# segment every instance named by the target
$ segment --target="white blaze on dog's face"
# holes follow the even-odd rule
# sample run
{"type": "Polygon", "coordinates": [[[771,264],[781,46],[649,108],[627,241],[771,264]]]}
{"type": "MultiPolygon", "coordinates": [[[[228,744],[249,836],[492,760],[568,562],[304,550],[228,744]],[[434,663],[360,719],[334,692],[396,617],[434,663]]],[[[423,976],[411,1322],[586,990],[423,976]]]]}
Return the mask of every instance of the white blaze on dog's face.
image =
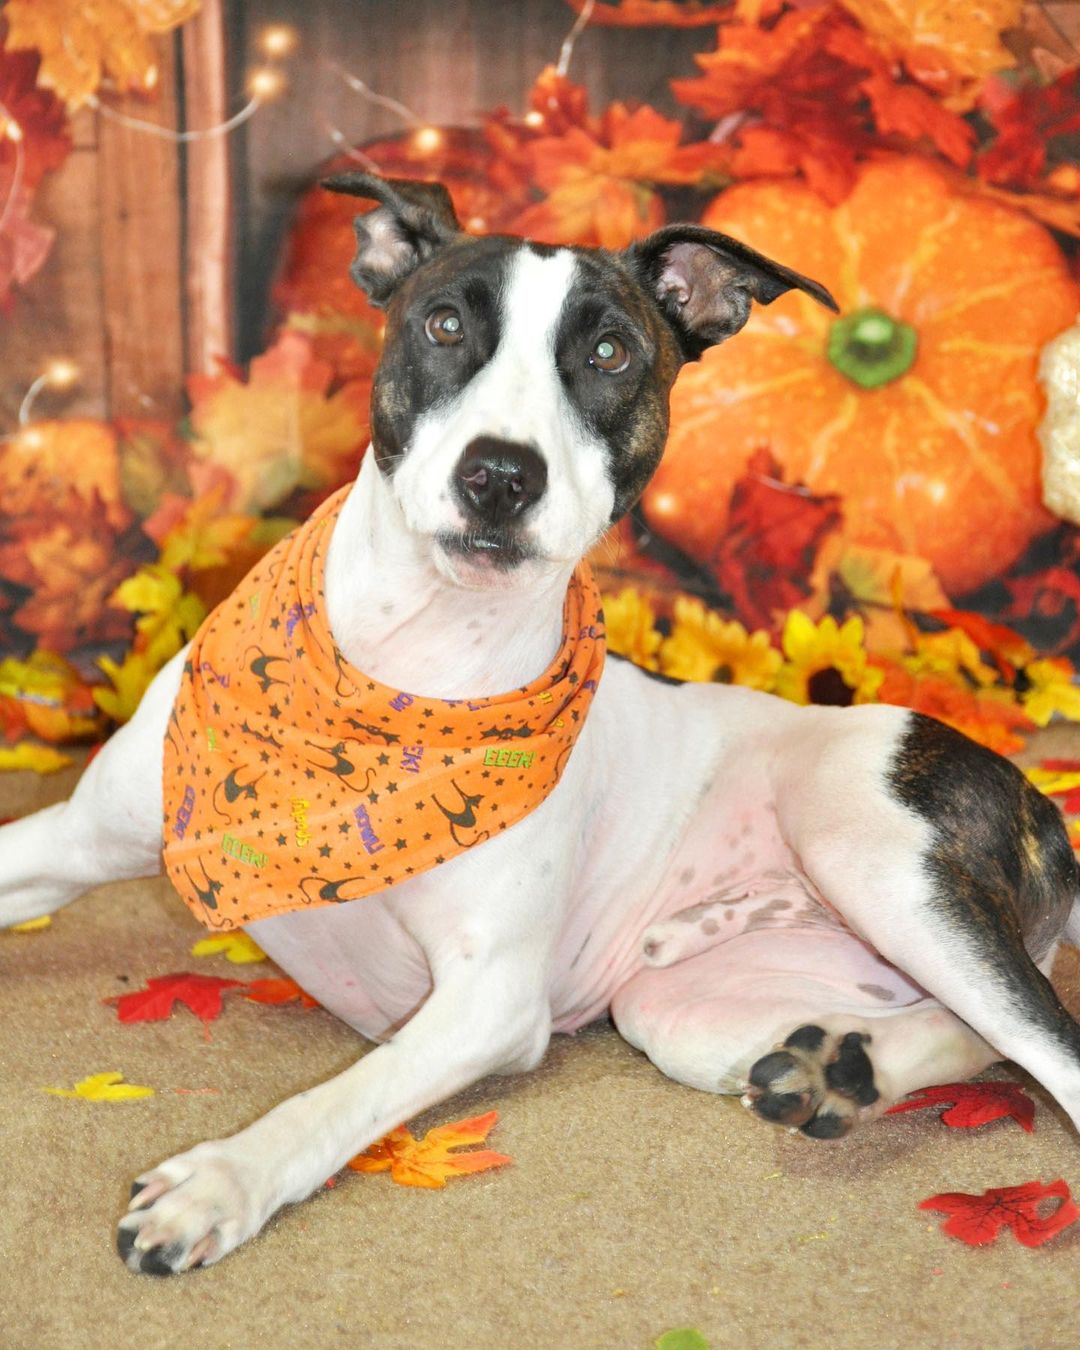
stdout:
{"type": "Polygon", "coordinates": [[[743,326],[754,298],[766,303],[795,285],[831,305],[822,288],[725,237],[696,226],[670,226],[622,253],[538,245],[507,237],[472,238],[461,233],[444,188],[347,173],[326,185],[385,203],[356,222],[358,249],[351,275],[388,314],[387,339],[372,393],[373,450],[411,532],[430,542],[434,564],[452,581],[464,585],[530,586],[538,569],[565,571],[637,500],[659,462],[666,438],[668,395],[681,363],[743,326]]]}

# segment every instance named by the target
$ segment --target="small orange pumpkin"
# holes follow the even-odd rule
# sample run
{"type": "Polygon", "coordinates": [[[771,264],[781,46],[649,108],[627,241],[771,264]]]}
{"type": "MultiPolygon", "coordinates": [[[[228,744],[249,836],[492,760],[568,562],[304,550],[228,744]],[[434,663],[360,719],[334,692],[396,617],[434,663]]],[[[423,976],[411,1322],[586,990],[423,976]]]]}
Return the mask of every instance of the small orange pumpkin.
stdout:
{"type": "Polygon", "coordinates": [[[914,156],[884,158],[865,167],[849,199],[832,209],[804,185],[786,181],[736,186],[712,201],[702,221],[828,285],[842,309],[838,319],[798,292],[756,311],[742,334],[684,369],[673,391],[671,436],[665,458],[643,501],[650,525],[696,558],[707,559],[724,529],[731,490],[755,450],[766,444],[784,469],[785,480],[843,498],[845,536],[850,542],[924,557],[952,595],[973,589],[1008,567],[1052,520],[1041,505],[1036,427],[1044,404],[1035,376],[1040,348],[1075,319],[1080,298],[1055,241],[1042,226],[1000,204],[956,190],[930,162],[914,156]]]}

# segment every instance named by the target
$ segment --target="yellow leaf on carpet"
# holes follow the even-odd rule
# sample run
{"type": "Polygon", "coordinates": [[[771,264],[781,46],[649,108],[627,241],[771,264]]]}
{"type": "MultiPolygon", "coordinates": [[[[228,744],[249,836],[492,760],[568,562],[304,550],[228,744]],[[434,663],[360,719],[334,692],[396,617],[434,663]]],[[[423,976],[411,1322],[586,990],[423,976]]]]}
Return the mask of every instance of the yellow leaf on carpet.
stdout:
{"type": "Polygon", "coordinates": [[[83,1099],[93,1101],[120,1101],[147,1097],[156,1094],[152,1087],[123,1083],[123,1073],[116,1071],[108,1071],[88,1076],[78,1082],[73,1089],[62,1089],[45,1086],[42,1090],[53,1095],[83,1099]]]}
{"type": "Polygon", "coordinates": [[[18,924],[12,925],[9,930],[13,932],[28,932],[40,930],[51,925],[52,919],[50,915],[45,915],[18,924]]]}
{"type": "Polygon", "coordinates": [[[268,959],[266,955],[244,931],[207,937],[197,941],[190,951],[193,956],[207,956],[222,953],[230,963],[243,964],[262,962],[268,959]]]}

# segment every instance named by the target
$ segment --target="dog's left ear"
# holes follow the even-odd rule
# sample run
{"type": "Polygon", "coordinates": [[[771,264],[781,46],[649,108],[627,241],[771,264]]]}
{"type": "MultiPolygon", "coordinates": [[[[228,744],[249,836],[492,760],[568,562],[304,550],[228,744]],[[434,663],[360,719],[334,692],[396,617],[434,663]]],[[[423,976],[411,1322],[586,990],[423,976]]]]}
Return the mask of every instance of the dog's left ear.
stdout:
{"type": "Polygon", "coordinates": [[[737,240],[702,226],[677,224],[663,228],[629,247],[622,256],[655,299],[678,334],[686,359],[697,360],[707,347],[721,342],[745,326],[753,300],[766,305],[791,289],[800,289],[831,310],[839,309],[826,287],[770,259],[737,240]]]}
{"type": "Polygon", "coordinates": [[[357,252],[350,270],[353,279],[376,306],[385,306],[399,283],[417,267],[461,232],[448,190],[440,183],[385,178],[361,171],[350,171],[322,180],[321,186],[330,190],[368,199],[382,203],[377,209],[356,218],[357,252]]]}

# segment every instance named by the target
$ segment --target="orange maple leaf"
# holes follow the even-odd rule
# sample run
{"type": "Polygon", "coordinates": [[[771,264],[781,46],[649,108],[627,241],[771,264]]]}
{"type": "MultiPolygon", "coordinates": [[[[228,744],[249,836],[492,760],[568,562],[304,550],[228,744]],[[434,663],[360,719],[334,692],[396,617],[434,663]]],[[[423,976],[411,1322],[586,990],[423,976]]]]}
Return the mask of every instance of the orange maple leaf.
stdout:
{"type": "Polygon", "coordinates": [[[167,32],[197,13],[202,0],[88,0],[73,6],[69,0],[9,0],[4,10],[8,28],[6,44],[9,49],[37,49],[43,58],[37,82],[44,88],[53,89],[72,111],[86,103],[106,78],[116,90],[150,93],[158,80],[157,56],[150,35],[167,32]]]}
{"type": "Polygon", "coordinates": [[[403,1185],[442,1189],[450,1176],[479,1172],[512,1162],[510,1157],[488,1150],[481,1150],[466,1154],[451,1155],[451,1149],[484,1142],[498,1118],[498,1113],[493,1110],[482,1115],[430,1130],[422,1140],[417,1141],[405,1126],[399,1127],[347,1163],[352,1170],[368,1173],[389,1171],[393,1181],[403,1185]]]}
{"type": "Polygon", "coordinates": [[[980,4],[947,4],[937,0],[841,0],[844,7],[857,19],[888,60],[901,62],[912,78],[942,98],[946,109],[962,113],[972,108],[981,83],[990,73],[1015,65],[1015,58],[1001,42],[1001,32],[1022,25],[1023,0],[980,0],[980,4]]]}
{"type": "Polygon", "coordinates": [[[517,218],[513,228],[545,242],[587,244],[617,249],[661,226],[664,220],[663,204],[653,188],[657,183],[700,184],[703,176],[713,171],[715,187],[722,185],[731,152],[707,142],[681,146],[682,124],[665,118],[646,105],[633,110],[618,102],[609,107],[592,135],[580,126],[570,126],[563,135],[541,137],[526,147],[535,182],[550,195],[545,200],[525,209],[517,218]]]}
{"type": "Polygon", "coordinates": [[[288,330],[262,355],[252,360],[247,384],[226,366],[216,375],[189,376],[188,387],[193,404],[191,422],[196,438],[193,448],[196,455],[226,468],[236,482],[234,492],[227,504],[231,510],[262,511],[279,503],[297,487],[319,488],[341,484],[355,471],[367,441],[367,391],[362,381],[348,382],[331,394],[332,368],[315,357],[309,337],[288,330]]]}
{"type": "Polygon", "coordinates": [[[45,421],[26,426],[0,446],[0,496],[7,518],[51,520],[73,510],[76,518],[97,501],[103,510],[106,525],[114,530],[122,529],[130,522],[130,512],[122,500],[120,466],[115,432],[108,424],[88,419],[74,419],[66,421],[45,421]]]}

